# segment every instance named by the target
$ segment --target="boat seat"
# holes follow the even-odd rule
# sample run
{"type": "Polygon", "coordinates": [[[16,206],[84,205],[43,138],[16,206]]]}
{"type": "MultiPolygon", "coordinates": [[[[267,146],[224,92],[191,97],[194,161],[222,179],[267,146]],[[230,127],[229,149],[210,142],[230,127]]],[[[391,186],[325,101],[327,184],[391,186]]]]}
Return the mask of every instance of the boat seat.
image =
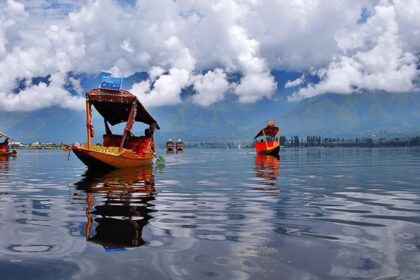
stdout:
{"type": "MultiPolygon", "coordinates": [[[[147,137],[141,136],[142,137],[131,136],[127,135],[123,148],[130,149],[139,154],[143,153],[150,148],[152,138],[151,137],[147,137]]],[[[103,137],[103,146],[106,147],[112,146],[115,147],[119,147],[120,143],[121,143],[122,137],[121,135],[108,134],[104,134],[103,137]]]]}
{"type": "Polygon", "coordinates": [[[119,146],[121,142],[122,137],[121,135],[109,134],[104,134],[103,137],[103,146],[106,147],[111,147],[109,146],[115,147],[119,147],[119,146]]]}
{"type": "Polygon", "coordinates": [[[147,137],[141,136],[143,137],[135,137],[135,139],[128,139],[130,140],[126,142],[127,148],[131,149],[140,155],[144,154],[146,151],[150,151],[152,142],[151,144],[152,139],[151,137],[147,137]]]}

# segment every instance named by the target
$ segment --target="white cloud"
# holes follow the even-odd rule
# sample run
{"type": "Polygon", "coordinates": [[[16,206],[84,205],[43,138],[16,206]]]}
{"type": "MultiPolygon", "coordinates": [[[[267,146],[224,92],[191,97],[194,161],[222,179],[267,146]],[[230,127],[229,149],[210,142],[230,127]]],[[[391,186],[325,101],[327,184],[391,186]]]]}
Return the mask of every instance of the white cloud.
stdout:
{"type": "Polygon", "coordinates": [[[193,95],[191,99],[193,103],[203,106],[207,106],[215,103],[224,99],[225,94],[229,89],[229,84],[226,73],[224,73],[222,69],[217,68],[213,71],[210,71],[203,75],[196,76],[193,85],[194,85],[194,89],[198,94],[193,95]]]}
{"type": "Polygon", "coordinates": [[[7,111],[30,111],[52,106],[59,106],[64,108],[79,109],[84,106],[85,102],[84,98],[77,96],[71,96],[70,93],[63,89],[63,86],[65,77],[60,74],[53,74],[49,80],[49,84],[42,82],[36,85],[28,83],[25,89],[21,90],[19,94],[7,93],[0,90],[0,110],[7,111]]]}
{"type": "Polygon", "coordinates": [[[300,99],[331,91],[348,93],[363,89],[371,90],[410,91],[413,87],[413,81],[418,78],[415,54],[420,53],[420,2],[416,0],[372,1],[357,0],[353,1],[293,0],[289,1],[269,0],[220,0],[210,1],[138,0],[133,7],[113,0],[59,1],[53,7],[45,0],[9,0],[0,2],[0,89],[1,95],[0,104],[2,108],[15,103],[14,109],[20,108],[19,103],[32,110],[58,104],[73,104],[74,98],[65,89],[66,73],[71,72],[78,74],[96,74],[101,71],[109,71],[116,75],[128,76],[136,72],[147,71],[151,79],[133,86],[133,91],[154,106],[177,104],[182,101],[180,96],[182,89],[191,86],[197,91],[189,100],[204,106],[223,100],[227,92],[231,92],[237,96],[239,102],[255,102],[264,98],[271,98],[276,91],[277,85],[271,74],[272,69],[291,71],[313,72],[319,75],[321,82],[299,89],[293,98],[300,99]],[[46,75],[63,76],[54,87],[61,102],[31,102],[34,97],[49,101],[41,93],[35,94],[36,90],[50,90],[50,86],[31,86],[15,94],[16,81],[46,75]],[[239,73],[242,77],[240,81],[229,84],[226,77],[233,73],[239,73]],[[360,21],[362,7],[372,14],[364,24],[360,21]]]}
{"type": "Polygon", "coordinates": [[[288,80],[285,85],[284,87],[287,88],[295,87],[301,85],[304,81],[305,77],[304,73],[302,76],[294,80],[288,80]]]}
{"type": "Polygon", "coordinates": [[[131,92],[137,96],[138,96],[142,103],[148,106],[152,106],[175,105],[181,103],[180,91],[189,84],[190,74],[186,69],[171,68],[168,74],[163,74],[153,83],[153,87],[149,80],[141,82],[135,85],[131,88],[131,92]]]}
{"type": "Polygon", "coordinates": [[[388,5],[381,6],[376,6],[374,15],[368,20],[366,24],[348,34],[343,34],[345,43],[340,43],[340,38],[337,39],[344,50],[345,54],[335,56],[332,62],[325,68],[319,70],[318,74],[321,79],[320,83],[310,85],[297,91],[294,95],[289,98],[292,100],[298,100],[309,97],[330,92],[347,94],[361,90],[380,90],[396,92],[407,92],[414,89],[414,81],[419,74],[416,69],[418,61],[416,57],[411,52],[404,50],[404,44],[400,39],[398,25],[396,18],[395,7],[388,5]],[[351,38],[352,44],[348,44],[349,38],[351,38]]]}
{"type": "Polygon", "coordinates": [[[244,103],[253,103],[263,98],[263,97],[270,98],[275,90],[277,85],[274,79],[270,74],[265,72],[266,73],[250,74],[246,75],[241,81],[239,85],[235,88],[235,92],[239,97],[239,102],[244,103]]]}

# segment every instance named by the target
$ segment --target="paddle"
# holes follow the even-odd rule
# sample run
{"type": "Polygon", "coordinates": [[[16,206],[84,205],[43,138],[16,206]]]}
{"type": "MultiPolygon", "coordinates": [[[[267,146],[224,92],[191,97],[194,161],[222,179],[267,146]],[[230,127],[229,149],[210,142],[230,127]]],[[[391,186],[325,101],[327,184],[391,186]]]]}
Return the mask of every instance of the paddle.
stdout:
{"type": "Polygon", "coordinates": [[[160,166],[165,165],[165,158],[162,156],[157,156],[155,153],[153,154],[156,159],[156,164],[160,166]]]}

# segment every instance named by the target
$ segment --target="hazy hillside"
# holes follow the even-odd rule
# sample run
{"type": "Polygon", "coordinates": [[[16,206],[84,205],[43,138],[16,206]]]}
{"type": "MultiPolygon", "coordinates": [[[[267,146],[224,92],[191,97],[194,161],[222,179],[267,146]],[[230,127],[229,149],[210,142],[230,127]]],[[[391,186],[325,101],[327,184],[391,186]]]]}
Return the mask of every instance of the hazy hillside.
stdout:
{"type": "Polygon", "coordinates": [[[382,93],[363,93],[348,95],[329,94],[305,100],[300,103],[288,114],[282,117],[278,116],[282,121],[283,133],[290,135],[309,135],[344,136],[367,135],[375,134],[388,135],[411,134],[420,132],[420,93],[405,94],[399,93],[382,93]]]}
{"type": "MultiPolygon", "coordinates": [[[[212,107],[204,108],[186,103],[178,106],[156,107],[149,110],[160,124],[161,130],[156,133],[156,138],[161,144],[168,138],[181,138],[187,141],[229,141],[250,140],[265,122],[269,119],[274,119],[280,125],[282,134],[287,136],[296,135],[304,136],[308,135],[339,136],[349,137],[353,136],[382,135],[420,134],[420,94],[362,93],[361,94],[345,95],[329,94],[305,100],[298,104],[286,102],[286,96],[278,96],[276,101],[265,100],[255,104],[245,105],[229,100],[216,104],[212,107]]],[[[29,142],[35,141],[54,142],[83,142],[85,138],[85,112],[79,111],[66,110],[59,108],[51,108],[33,112],[0,112],[0,130],[10,134],[16,141],[29,142]]],[[[99,115],[94,115],[94,124],[98,142],[103,132],[103,123],[99,115]]],[[[138,124],[135,128],[135,134],[141,134],[145,127],[138,124]]],[[[122,127],[114,127],[113,131],[118,132],[122,131],[122,127]]]]}

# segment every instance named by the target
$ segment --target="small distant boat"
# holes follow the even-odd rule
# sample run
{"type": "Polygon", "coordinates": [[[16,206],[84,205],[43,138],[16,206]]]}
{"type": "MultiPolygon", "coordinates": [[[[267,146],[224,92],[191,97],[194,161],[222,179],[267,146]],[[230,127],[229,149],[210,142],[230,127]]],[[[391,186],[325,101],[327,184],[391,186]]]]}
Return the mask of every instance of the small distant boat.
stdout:
{"type": "Polygon", "coordinates": [[[169,138],[166,143],[166,151],[170,153],[174,152],[175,148],[175,145],[171,138],[169,138]]]}
{"type": "Polygon", "coordinates": [[[71,146],[67,144],[62,143],[60,146],[60,149],[64,151],[66,151],[66,152],[71,150],[71,146]]]}
{"type": "Polygon", "coordinates": [[[179,152],[183,152],[184,150],[184,144],[181,139],[178,139],[176,143],[176,151],[179,152]]]}
{"type": "Polygon", "coordinates": [[[256,139],[255,145],[255,149],[257,154],[268,155],[278,155],[280,150],[280,131],[279,127],[275,126],[274,121],[268,121],[266,128],[261,129],[259,133],[253,138],[256,139]]]}
{"type": "Polygon", "coordinates": [[[154,141],[153,137],[154,129],[159,129],[158,124],[142,105],[136,96],[118,86],[108,87],[106,82],[102,82],[100,88],[96,88],[87,92],[86,97],[87,137],[87,145],[74,144],[71,148],[78,158],[89,167],[100,168],[124,168],[144,166],[152,163],[154,155],[154,141]],[[91,109],[92,105],[104,119],[106,132],[103,136],[103,145],[91,145],[91,138],[94,137],[94,132],[91,117],[91,109]],[[145,135],[140,137],[136,136],[131,132],[134,122],[141,122],[149,125],[149,128],[145,130],[145,135]],[[112,133],[108,124],[114,125],[126,122],[124,131],[122,135],[112,133]]]}
{"type": "Polygon", "coordinates": [[[5,140],[2,142],[0,142],[0,156],[4,156],[15,155],[17,154],[17,151],[15,150],[10,150],[10,147],[9,140],[11,140],[11,137],[1,132],[0,133],[0,138],[4,138],[5,140]]]}

